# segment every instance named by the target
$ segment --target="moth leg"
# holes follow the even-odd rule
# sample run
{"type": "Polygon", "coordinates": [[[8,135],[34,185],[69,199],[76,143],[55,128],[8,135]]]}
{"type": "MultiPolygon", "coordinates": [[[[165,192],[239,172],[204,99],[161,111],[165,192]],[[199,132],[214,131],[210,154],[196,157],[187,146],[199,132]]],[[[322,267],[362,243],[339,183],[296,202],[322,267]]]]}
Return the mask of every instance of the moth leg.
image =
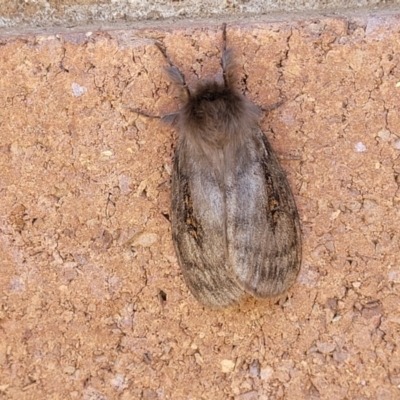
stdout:
{"type": "Polygon", "coordinates": [[[146,112],[142,111],[138,109],[132,108],[128,108],[129,110],[130,111],[149,118],[157,119],[161,119],[163,117],[161,116],[150,114],[146,112]]]}
{"type": "Polygon", "coordinates": [[[150,114],[141,110],[133,108],[128,108],[130,111],[149,118],[154,119],[159,119],[163,122],[170,125],[174,126],[178,120],[179,112],[174,112],[163,115],[162,116],[158,115],[150,114]]]}
{"type": "Polygon", "coordinates": [[[286,98],[284,98],[273,104],[268,106],[262,107],[261,108],[262,111],[267,112],[267,113],[272,111],[280,107],[286,100],[286,98]]]}
{"type": "Polygon", "coordinates": [[[179,112],[174,112],[163,115],[162,116],[158,115],[150,114],[141,110],[133,108],[128,108],[129,110],[130,111],[146,117],[148,118],[155,119],[159,119],[164,123],[172,126],[176,125],[179,116],[179,112]]]}
{"type": "Polygon", "coordinates": [[[164,47],[160,43],[156,42],[155,44],[162,54],[164,58],[168,63],[170,67],[165,67],[165,70],[169,78],[172,83],[178,90],[180,98],[184,101],[187,101],[191,94],[187,84],[185,78],[184,74],[175,66],[169,58],[164,47]]]}
{"type": "MultiPolygon", "coordinates": [[[[161,43],[155,42],[156,47],[157,47],[169,65],[169,67],[165,67],[165,70],[173,85],[178,88],[180,93],[180,96],[185,102],[189,96],[190,98],[190,92],[185,80],[183,73],[175,66],[169,58],[164,48],[161,43]]],[[[162,116],[158,115],[150,114],[144,111],[134,108],[128,108],[130,111],[149,118],[155,119],[159,119],[163,122],[170,125],[175,125],[178,119],[179,112],[170,113],[162,116]]]]}
{"type": "Polygon", "coordinates": [[[222,26],[222,34],[223,44],[222,51],[221,64],[223,72],[223,78],[225,86],[228,87],[233,84],[234,80],[234,67],[235,65],[233,57],[233,53],[231,49],[226,48],[227,37],[226,32],[226,22],[222,26]]]}

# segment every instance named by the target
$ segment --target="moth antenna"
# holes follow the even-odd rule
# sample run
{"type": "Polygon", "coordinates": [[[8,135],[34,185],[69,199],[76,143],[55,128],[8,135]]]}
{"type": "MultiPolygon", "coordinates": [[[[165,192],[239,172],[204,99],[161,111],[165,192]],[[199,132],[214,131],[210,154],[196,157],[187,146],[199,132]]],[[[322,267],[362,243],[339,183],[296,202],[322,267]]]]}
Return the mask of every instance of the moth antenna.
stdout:
{"type": "Polygon", "coordinates": [[[235,65],[233,57],[233,53],[231,49],[227,49],[226,44],[227,40],[226,29],[226,23],[223,23],[222,28],[222,36],[223,42],[222,51],[221,64],[223,72],[223,78],[225,86],[229,86],[233,83],[234,77],[234,65],[235,65]]]}
{"type": "Polygon", "coordinates": [[[222,25],[222,29],[223,45],[223,52],[227,51],[226,50],[226,23],[223,23],[222,25]]]}
{"type": "Polygon", "coordinates": [[[191,94],[186,82],[184,74],[175,66],[169,58],[164,47],[157,41],[155,44],[162,54],[165,60],[169,63],[169,67],[164,68],[167,74],[173,85],[174,85],[178,88],[180,92],[180,96],[183,100],[187,100],[191,94]]]}

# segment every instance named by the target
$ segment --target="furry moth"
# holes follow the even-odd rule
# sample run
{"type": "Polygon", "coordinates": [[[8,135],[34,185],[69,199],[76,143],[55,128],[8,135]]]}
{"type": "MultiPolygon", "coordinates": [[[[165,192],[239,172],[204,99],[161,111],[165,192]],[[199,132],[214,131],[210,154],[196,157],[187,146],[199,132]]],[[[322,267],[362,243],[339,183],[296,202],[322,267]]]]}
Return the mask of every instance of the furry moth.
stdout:
{"type": "MultiPolygon", "coordinates": [[[[273,150],[258,124],[261,111],[235,88],[234,59],[232,51],[226,48],[226,24],[223,28],[223,45],[221,61],[223,79],[200,80],[194,90],[188,87],[183,74],[169,59],[164,49],[157,44],[169,65],[165,70],[172,84],[178,91],[182,105],[179,110],[158,118],[176,128],[180,136],[175,151],[172,177],[171,210],[172,237],[179,264],[188,287],[198,301],[211,308],[219,308],[236,304],[247,294],[260,299],[284,293],[294,282],[299,272],[301,261],[301,237],[298,213],[292,193],[285,174],[276,157],[273,150]]],[[[156,117],[137,110],[132,110],[150,117],[156,117]]]]}

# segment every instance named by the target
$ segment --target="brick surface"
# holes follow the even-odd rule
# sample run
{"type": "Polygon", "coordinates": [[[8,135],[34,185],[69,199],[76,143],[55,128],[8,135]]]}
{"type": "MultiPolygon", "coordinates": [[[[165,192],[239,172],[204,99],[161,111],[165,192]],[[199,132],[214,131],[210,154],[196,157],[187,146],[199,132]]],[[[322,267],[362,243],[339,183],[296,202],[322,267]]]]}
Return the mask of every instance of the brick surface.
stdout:
{"type": "Polygon", "coordinates": [[[220,27],[200,24],[125,30],[73,31],[66,33],[0,37],[0,45],[0,399],[361,399],[394,399],[400,397],[400,233],[399,181],[400,167],[400,43],[398,39],[400,13],[370,17],[324,17],[284,22],[230,23],[227,38],[238,59],[238,85],[259,105],[269,106],[285,96],[286,102],[261,120],[261,125],[282,161],[297,200],[304,238],[302,271],[288,298],[249,302],[225,311],[210,311],[200,306],[186,289],[174,253],[168,221],[171,165],[176,133],[158,122],[130,112],[130,106],[161,115],[178,107],[160,67],[166,64],[153,42],[161,40],[190,83],[218,71],[221,39],[220,27]]]}

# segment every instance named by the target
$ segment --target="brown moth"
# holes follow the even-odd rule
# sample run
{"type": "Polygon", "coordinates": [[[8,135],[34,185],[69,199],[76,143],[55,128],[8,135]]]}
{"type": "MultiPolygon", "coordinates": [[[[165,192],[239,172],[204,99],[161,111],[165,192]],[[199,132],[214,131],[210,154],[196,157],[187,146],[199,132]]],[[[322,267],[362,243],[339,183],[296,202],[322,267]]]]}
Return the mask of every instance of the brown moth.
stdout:
{"type": "MultiPolygon", "coordinates": [[[[175,153],[172,178],[171,209],[172,236],[178,260],[185,280],[191,292],[203,305],[214,308],[226,307],[237,303],[248,294],[259,299],[278,295],[286,291],[294,282],[299,272],[301,261],[301,237],[298,213],[292,193],[285,174],[258,123],[261,111],[235,88],[234,59],[232,51],[226,48],[226,24],[223,24],[222,79],[200,80],[194,89],[188,88],[183,74],[172,64],[161,45],[157,45],[170,65],[164,69],[180,95],[182,106],[179,110],[159,118],[177,129],[179,137],[175,153]]],[[[137,110],[132,110],[144,115],[153,116],[137,110]]]]}

